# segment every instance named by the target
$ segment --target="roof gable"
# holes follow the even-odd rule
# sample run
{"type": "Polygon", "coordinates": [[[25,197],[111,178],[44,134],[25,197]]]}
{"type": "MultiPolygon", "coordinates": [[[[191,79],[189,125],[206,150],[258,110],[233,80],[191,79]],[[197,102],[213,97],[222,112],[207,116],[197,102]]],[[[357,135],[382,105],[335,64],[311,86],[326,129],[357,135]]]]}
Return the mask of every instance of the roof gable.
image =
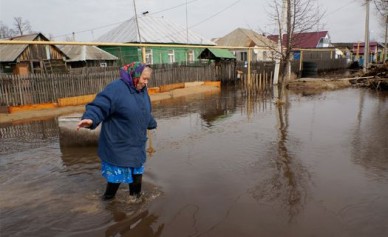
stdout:
{"type": "MultiPolygon", "coordinates": [[[[0,62],[14,62],[23,52],[28,46],[28,44],[17,44],[13,45],[11,44],[1,44],[0,47],[0,62]]],[[[49,39],[45,37],[42,33],[34,33],[28,35],[18,36],[10,38],[3,40],[18,41],[49,41],[49,39]]],[[[60,50],[57,46],[53,45],[53,46],[65,56],[67,57],[67,55],[60,50]]]]}
{"type": "Polygon", "coordinates": [[[189,30],[170,21],[163,17],[142,16],[137,18],[137,23],[135,16],[124,22],[117,27],[109,31],[97,39],[97,41],[102,42],[127,43],[136,43],[140,42],[145,43],[158,43],[181,44],[208,45],[215,45],[211,40],[206,39],[200,35],[189,30]],[[139,39],[137,24],[139,25],[139,28],[141,39],[139,39]]]}
{"type": "Polygon", "coordinates": [[[215,40],[216,44],[220,46],[225,46],[246,47],[252,47],[256,46],[261,47],[266,47],[270,46],[271,47],[275,45],[274,42],[271,41],[264,36],[252,30],[242,28],[238,28],[233,31],[222,37],[215,40]]]}
{"type": "MultiPolygon", "coordinates": [[[[306,32],[293,34],[292,41],[292,47],[295,48],[317,48],[318,44],[319,44],[321,39],[327,37],[328,35],[328,31],[319,31],[317,32],[306,32]]],[[[279,37],[278,35],[271,35],[267,37],[275,42],[277,42],[279,37]]],[[[282,40],[282,44],[284,47],[287,43],[287,34],[284,34],[282,40]]]]}

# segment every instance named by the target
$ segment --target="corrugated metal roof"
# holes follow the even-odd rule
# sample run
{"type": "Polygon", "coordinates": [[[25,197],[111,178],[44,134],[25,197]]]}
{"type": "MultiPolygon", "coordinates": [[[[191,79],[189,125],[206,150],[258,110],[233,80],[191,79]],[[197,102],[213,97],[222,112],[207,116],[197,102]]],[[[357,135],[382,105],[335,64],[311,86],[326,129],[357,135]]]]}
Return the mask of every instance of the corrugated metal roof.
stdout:
{"type": "Polygon", "coordinates": [[[255,46],[262,47],[275,46],[273,42],[264,36],[254,31],[247,29],[242,28],[238,28],[223,37],[222,37],[215,40],[215,43],[219,46],[226,46],[247,47],[251,47],[255,46]]]}
{"type": "Polygon", "coordinates": [[[209,51],[216,57],[221,58],[234,59],[236,58],[229,50],[225,49],[210,48],[209,51]]]}
{"type": "MultiPolygon", "coordinates": [[[[23,52],[28,46],[27,44],[21,44],[13,45],[1,44],[0,47],[0,62],[14,62],[23,52]]],[[[35,41],[38,36],[47,41],[49,41],[43,34],[39,33],[35,33],[27,35],[19,36],[11,38],[3,39],[1,40],[22,41],[35,41]]],[[[67,57],[66,53],[63,55],[67,57]]],[[[59,47],[55,46],[53,46],[57,48],[59,47]]],[[[63,53],[62,50],[61,53],[63,53]]]]}
{"type": "Polygon", "coordinates": [[[97,60],[116,60],[119,58],[95,46],[75,45],[65,45],[63,46],[59,46],[59,47],[70,59],[65,61],[70,62],[80,61],[97,60]]]}
{"type": "Polygon", "coordinates": [[[210,48],[205,48],[200,54],[198,57],[200,59],[219,59],[223,60],[228,59],[236,59],[236,58],[230,51],[226,49],[210,48]]]}
{"type": "Polygon", "coordinates": [[[7,45],[1,44],[0,47],[0,62],[14,62],[18,57],[25,49],[28,46],[26,45],[7,45]]]}
{"type": "Polygon", "coordinates": [[[141,16],[143,17],[138,17],[138,22],[141,39],[141,41],[139,40],[137,27],[136,18],[132,17],[131,19],[126,21],[117,27],[111,30],[97,39],[96,41],[101,42],[128,43],[140,42],[145,43],[159,43],[182,44],[207,45],[215,45],[215,43],[205,38],[200,35],[189,30],[187,35],[186,28],[178,25],[171,21],[170,21],[163,17],[141,16]]]}
{"type": "MultiPolygon", "coordinates": [[[[4,44],[0,45],[0,62],[12,62],[16,60],[22,52],[26,49],[28,45],[27,44],[19,45],[2,45],[4,44]]],[[[31,35],[20,36],[11,38],[3,39],[4,40],[26,41],[32,41],[40,34],[29,34],[31,35]]]]}

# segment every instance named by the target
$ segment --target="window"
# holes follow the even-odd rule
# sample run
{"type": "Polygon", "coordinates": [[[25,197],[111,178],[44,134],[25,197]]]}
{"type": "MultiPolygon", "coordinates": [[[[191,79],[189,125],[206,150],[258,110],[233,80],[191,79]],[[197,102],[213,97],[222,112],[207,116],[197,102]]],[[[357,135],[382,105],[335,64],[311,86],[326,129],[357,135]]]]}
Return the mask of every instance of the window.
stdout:
{"type": "Polygon", "coordinates": [[[174,63],[175,61],[175,57],[174,50],[169,50],[168,53],[168,57],[169,63],[174,63]]]}
{"type": "Polygon", "coordinates": [[[247,52],[240,52],[240,57],[241,61],[247,61],[247,52]]]}
{"type": "Polygon", "coordinates": [[[188,50],[187,53],[187,60],[189,63],[193,63],[194,61],[194,50],[188,50]]]}
{"type": "Polygon", "coordinates": [[[152,49],[146,49],[146,57],[145,59],[147,64],[153,64],[153,60],[152,49]]]}
{"type": "Polygon", "coordinates": [[[267,51],[263,51],[263,61],[266,61],[267,59],[267,51]]]}

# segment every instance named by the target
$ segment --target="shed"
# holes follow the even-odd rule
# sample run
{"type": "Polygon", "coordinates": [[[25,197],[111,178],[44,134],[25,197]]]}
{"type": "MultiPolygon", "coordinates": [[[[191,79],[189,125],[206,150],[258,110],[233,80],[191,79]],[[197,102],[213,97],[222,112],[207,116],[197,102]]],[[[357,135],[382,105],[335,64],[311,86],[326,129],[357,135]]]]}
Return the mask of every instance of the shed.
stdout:
{"type": "Polygon", "coordinates": [[[230,51],[226,49],[212,48],[205,48],[200,54],[197,59],[207,59],[210,61],[214,61],[215,65],[214,63],[217,78],[222,81],[227,81],[228,78],[236,78],[236,57],[230,51]]]}
{"type": "Polygon", "coordinates": [[[208,59],[218,61],[225,61],[236,60],[236,58],[230,51],[226,49],[210,48],[205,48],[200,54],[198,57],[198,59],[208,59]]]}
{"type": "Polygon", "coordinates": [[[114,64],[119,58],[95,46],[77,45],[65,45],[63,46],[59,46],[60,49],[70,57],[66,60],[66,64],[72,68],[89,67],[97,66],[101,67],[114,66],[114,64]]]}
{"type": "MultiPolygon", "coordinates": [[[[52,45],[47,45],[19,44],[15,45],[9,44],[0,44],[0,72],[8,73],[21,74],[48,72],[56,72],[66,70],[65,64],[64,60],[69,57],[56,46],[52,45]]],[[[43,34],[39,33],[32,34],[5,39],[11,41],[15,40],[22,41],[49,41],[43,34]]]]}

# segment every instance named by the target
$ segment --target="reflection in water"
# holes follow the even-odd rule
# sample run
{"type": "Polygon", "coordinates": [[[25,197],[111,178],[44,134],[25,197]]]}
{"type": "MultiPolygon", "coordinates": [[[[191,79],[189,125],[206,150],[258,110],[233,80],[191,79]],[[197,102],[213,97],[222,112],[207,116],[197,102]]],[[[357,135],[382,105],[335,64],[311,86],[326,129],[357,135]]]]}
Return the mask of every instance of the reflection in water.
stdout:
{"type": "Polygon", "coordinates": [[[252,194],[255,199],[260,200],[274,201],[276,200],[280,201],[284,209],[288,210],[288,219],[290,223],[293,220],[303,207],[307,193],[306,181],[306,177],[309,177],[308,171],[303,166],[288,150],[287,145],[292,139],[288,139],[289,115],[288,110],[290,105],[287,92],[284,94],[286,103],[277,105],[276,114],[278,124],[277,127],[278,133],[276,154],[269,154],[268,157],[272,157],[273,166],[272,177],[259,184],[253,189],[252,194]]]}
{"type": "Polygon", "coordinates": [[[356,163],[360,164],[367,169],[372,169],[374,174],[383,175],[388,169],[388,135],[388,105],[387,101],[388,99],[387,95],[383,93],[370,94],[366,95],[366,90],[360,90],[359,109],[357,116],[357,125],[354,130],[354,134],[352,140],[352,156],[356,163]],[[365,101],[371,101],[366,99],[367,95],[377,97],[377,103],[369,104],[365,101]],[[380,139],[383,137],[387,139],[380,139]]]}
{"type": "Polygon", "coordinates": [[[0,126],[0,154],[4,155],[12,153],[17,151],[21,151],[42,146],[42,145],[50,143],[56,140],[58,136],[58,127],[56,119],[50,119],[52,120],[36,121],[26,123],[8,124],[0,126]]]}
{"type": "Polygon", "coordinates": [[[173,236],[325,236],[387,236],[386,222],[388,218],[387,191],[388,164],[387,157],[387,136],[388,96],[357,89],[301,96],[289,95],[289,102],[277,108],[267,97],[241,95],[236,88],[223,88],[221,93],[208,96],[188,97],[155,105],[154,110],[160,126],[155,132],[151,132],[148,147],[156,151],[148,161],[144,178],[144,197],[140,203],[133,203],[128,198],[128,186],[122,185],[115,200],[107,203],[100,200],[105,184],[100,172],[96,146],[84,147],[69,147],[61,145],[55,120],[29,125],[17,124],[1,131],[0,187],[1,235],[8,236],[173,236]]]}
{"type": "Polygon", "coordinates": [[[158,218],[155,214],[151,214],[147,211],[142,211],[137,214],[133,214],[128,216],[127,214],[118,210],[113,212],[113,217],[116,223],[108,227],[105,232],[105,237],[120,236],[126,237],[133,236],[152,237],[156,237],[161,236],[162,231],[165,225],[162,224],[155,227],[156,222],[157,223],[158,218]]]}

